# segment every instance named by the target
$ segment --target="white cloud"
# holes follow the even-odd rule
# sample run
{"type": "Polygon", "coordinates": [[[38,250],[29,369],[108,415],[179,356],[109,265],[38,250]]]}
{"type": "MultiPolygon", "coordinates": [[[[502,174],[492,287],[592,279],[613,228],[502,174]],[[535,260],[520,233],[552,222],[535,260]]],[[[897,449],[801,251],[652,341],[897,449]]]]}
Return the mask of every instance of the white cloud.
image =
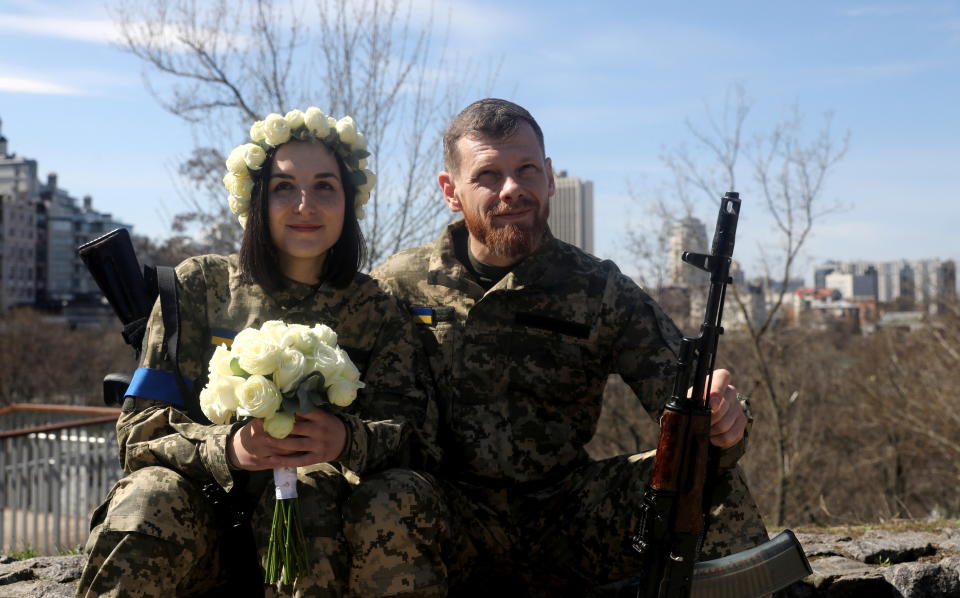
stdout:
{"type": "MultiPolygon", "coordinates": [[[[90,19],[70,17],[53,17],[34,15],[22,15],[0,14],[0,30],[72,41],[107,44],[124,44],[123,35],[118,24],[108,19],[90,19]]],[[[137,39],[148,39],[154,48],[178,52],[188,49],[182,39],[191,39],[212,40],[221,47],[228,46],[242,49],[249,45],[250,40],[243,35],[231,34],[227,37],[221,32],[215,32],[196,28],[191,24],[182,26],[175,24],[167,24],[161,27],[143,22],[133,21],[128,24],[129,30],[137,39]]]]}
{"type": "Polygon", "coordinates": [[[17,77],[0,77],[0,92],[15,93],[23,93],[53,95],[84,95],[83,91],[58,83],[36,79],[17,77]]]}
{"type": "Polygon", "coordinates": [[[7,31],[77,41],[97,43],[111,43],[119,40],[117,29],[112,21],[104,19],[94,19],[51,17],[31,15],[22,15],[0,14],[0,31],[7,31]]]}

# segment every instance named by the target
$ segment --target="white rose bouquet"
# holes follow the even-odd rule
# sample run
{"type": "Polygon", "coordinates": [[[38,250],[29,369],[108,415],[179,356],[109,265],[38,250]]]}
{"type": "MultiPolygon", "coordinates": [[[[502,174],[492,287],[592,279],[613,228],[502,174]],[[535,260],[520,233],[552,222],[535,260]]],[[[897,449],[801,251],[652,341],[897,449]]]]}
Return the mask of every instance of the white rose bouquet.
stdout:
{"type": "MultiPolygon", "coordinates": [[[[294,412],[306,413],[317,407],[342,408],[352,403],[363,384],[359,379],[359,372],[346,353],[337,344],[337,334],[327,326],[319,324],[312,327],[273,320],[264,323],[259,329],[247,328],[237,334],[230,348],[219,345],[210,360],[208,382],[199,395],[201,410],[212,423],[223,424],[235,418],[262,418],[266,432],[277,439],[290,435],[295,422],[294,412]]],[[[296,468],[274,469],[276,500],[265,568],[267,583],[291,582],[307,570],[306,543],[300,526],[296,484],[296,468]]]]}

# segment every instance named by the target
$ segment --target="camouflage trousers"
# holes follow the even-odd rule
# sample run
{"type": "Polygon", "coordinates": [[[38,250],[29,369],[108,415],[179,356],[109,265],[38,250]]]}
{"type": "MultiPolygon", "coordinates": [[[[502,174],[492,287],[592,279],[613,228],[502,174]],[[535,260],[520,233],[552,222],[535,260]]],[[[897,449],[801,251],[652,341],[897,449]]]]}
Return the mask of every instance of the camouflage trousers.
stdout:
{"type": "MultiPolygon", "coordinates": [[[[204,596],[223,581],[221,550],[225,535],[217,524],[213,507],[196,485],[169,468],[150,467],[134,472],[119,481],[93,516],[86,551],[89,557],[76,594],[79,598],[105,597],[129,598],[164,596],[204,596]]],[[[343,475],[331,466],[323,464],[298,470],[298,490],[302,525],[310,553],[308,558],[313,570],[293,584],[264,587],[265,596],[304,596],[337,597],[345,595],[349,558],[342,534],[340,507],[350,487],[343,475]]],[[[266,552],[275,501],[270,471],[252,476],[251,491],[259,491],[261,498],[252,518],[253,537],[260,555],[266,552]]]]}
{"type": "MultiPolygon", "coordinates": [[[[532,596],[584,596],[591,587],[641,575],[642,562],[630,546],[631,536],[638,530],[640,502],[651,471],[652,452],[587,463],[549,486],[491,489],[403,470],[391,470],[365,478],[362,486],[352,493],[345,506],[345,536],[353,556],[350,574],[351,593],[361,596],[421,596],[472,595],[476,586],[489,596],[497,579],[509,594],[519,587],[533,588],[532,596]]],[[[739,467],[721,472],[714,488],[710,522],[700,559],[706,560],[744,550],[768,540],[768,534],[739,467]]]]}

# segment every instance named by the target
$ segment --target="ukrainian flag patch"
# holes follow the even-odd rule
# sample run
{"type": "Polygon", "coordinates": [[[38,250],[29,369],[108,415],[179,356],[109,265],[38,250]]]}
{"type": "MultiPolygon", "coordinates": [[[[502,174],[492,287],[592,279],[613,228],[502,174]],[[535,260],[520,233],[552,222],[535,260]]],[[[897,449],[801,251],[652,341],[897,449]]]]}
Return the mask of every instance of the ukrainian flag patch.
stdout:
{"type": "Polygon", "coordinates": [[[233,340],[236,335],[236,332],[226,329],[213,328],[211,331],[211,344],[215,346],[220,346],[221,344],[225,344],[227,348],[231,348],[233,340]]]}
{"type": "Polygon", "coordinates": [[[418,323],[429,324],[434,324],[434,312],[433,308],[427,307],[413,307],[410,311],[414,321],[418,323]]]}

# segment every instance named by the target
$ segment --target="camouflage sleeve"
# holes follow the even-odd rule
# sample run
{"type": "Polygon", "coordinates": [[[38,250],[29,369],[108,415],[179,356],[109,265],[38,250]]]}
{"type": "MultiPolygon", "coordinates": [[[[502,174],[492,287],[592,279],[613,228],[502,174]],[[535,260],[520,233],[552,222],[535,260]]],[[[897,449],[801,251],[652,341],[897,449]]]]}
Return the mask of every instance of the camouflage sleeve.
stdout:
{"type": "MultiPolygon", "coordinates": [[[[624,325],[618,346],[618,372],[634,391],[650,415],[657,421],[672,392],[679,344],[682,334],[669,317],[653,299],[631,281],[620,279],[614,288],[620,288],[616,296],[623,298],[613,302],[620,308],[613,311],[624,325]]],[[[733,446],[719,451],[719,467],[726,470],[734,467],[746,450],[748,436],[753,420],[752,412],[745,397],[737,396],[747,417],[747,426],[743,439],[733,446]]]]}
{"type": "Polygon", "coordinates": [[[162,466],[177,471],[192,480],[200,482],[214,481],[228,491],[233,487],[234,480],[226,458],[226,442],[233,430],[244,424],[238,423],[223,425],[206,425],[195,423],[179,410],[162,403],[140,398],[134,398],[131,405],[127,403],[117,425],[118,439],[121,443],[121,460],[125,472],[129,473],[135,470],[151,466],[162,466]]]}
{"type": "MultiPolygon", "coordinates": [[[[214,480],[225,489],[232,487],[233,479],[227,463],[226,440],[233,426],[208,426],[193,422],[184,414],[183,401],[193,399],[181,397],[174,378],[174,370],[163,344],[164,328],[158,300],[152,311],[142,346],[143,350],[140,365],[128,390],[128,398],[117,424],[117,432],[121,463],[126,473],[150,466],[161,465],[172,469],[193,480],[202,481],[214,480]]],[[[181,318],[180,326],[179,365],[188,387],[195,392],[205,370],[204,357],[208,337],[206,318],[206,285],[200,260],[193,258],[177,266],[178,296],[181,318]]]]}
{"type": "Polygon", "coordinates": [[[671,393],[681,333],[656,302],[630,279],[618,273],[608,285],[607,296],[604,303],[605,317],[612,322],[614,355],[614,369],[632,389],[652,418],[658,419],[671,393]]]}
{"type": "Polygon", "coordinates": [[[384,295],[381,310],[382,319],[364,378],[365,388],[361,390],[349,414],[344,419],[348,429],[348,445],[339,461],[357,474],[396,466],[419,468],[429,468],[439,462],[439,449],[436,441],[438,413],[420,349],[416,342],[411,322],[393,298],[384,295]]]}

